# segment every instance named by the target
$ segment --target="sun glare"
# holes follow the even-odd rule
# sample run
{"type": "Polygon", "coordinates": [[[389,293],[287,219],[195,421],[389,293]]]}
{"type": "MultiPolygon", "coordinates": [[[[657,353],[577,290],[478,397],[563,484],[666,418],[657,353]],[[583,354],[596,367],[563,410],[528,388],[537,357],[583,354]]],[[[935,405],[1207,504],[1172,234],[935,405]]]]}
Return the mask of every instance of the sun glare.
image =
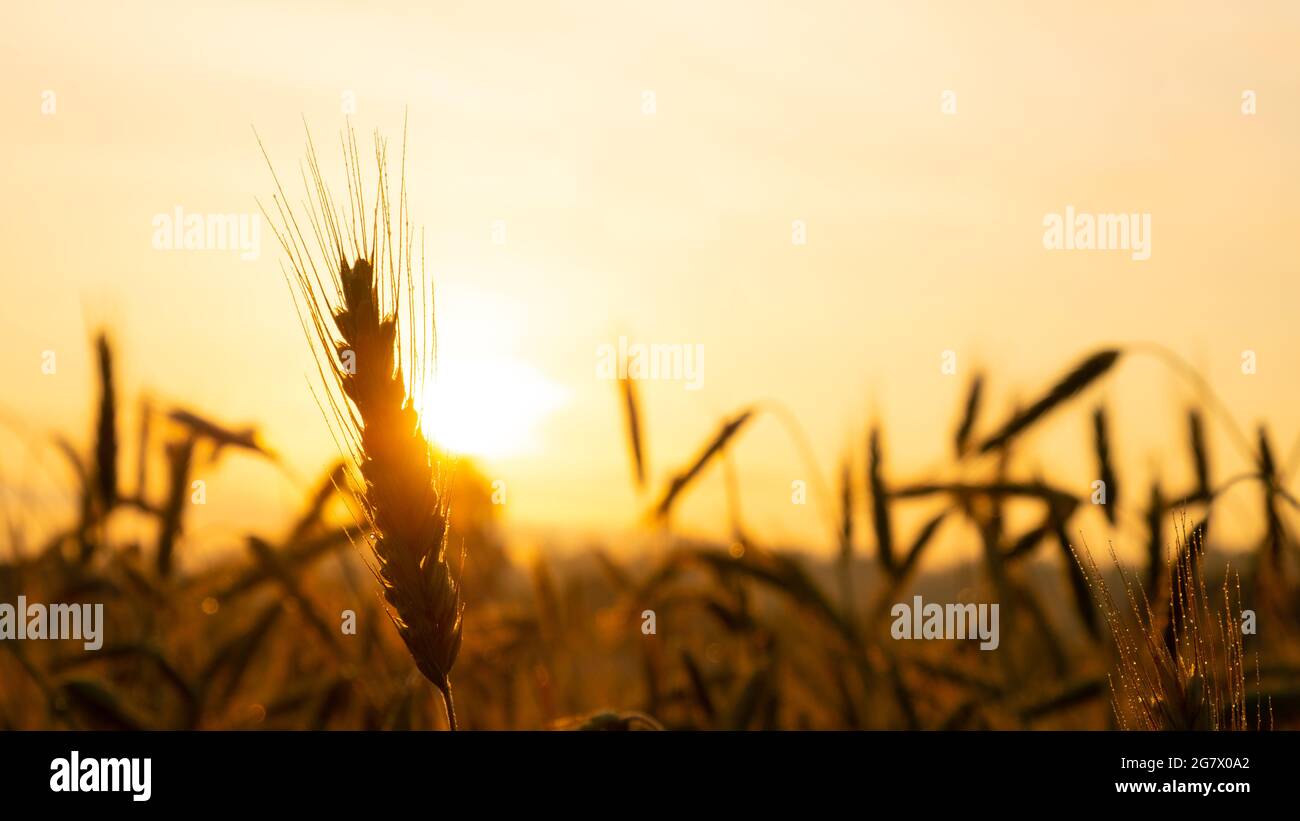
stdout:
{"type": "Polygon", "coordinates": [[[568,392],[518,353],[526,348],[520,335],[528,317],[523,307],[476,287],[450,281],[440,288],[438,296],[437,341],[436,375],[430,373],[417,401],[423,433],[434,443],[455,454],[491,459],[515,456],[538,447],[541,440],[538,428],[548,415],[565,404],[568,392]]]}
{"type": "Polygon", "coordinates": [[[457,454],[494,458],[516,455],[534,446],[536,428],[545,417],[564,403],[564,391],[527,363],[511,358],[490,358],[470,361],[440,362],[437,377],[425,388],[419,407],[422,428],[426,436],[443,448],[457,454]]]}

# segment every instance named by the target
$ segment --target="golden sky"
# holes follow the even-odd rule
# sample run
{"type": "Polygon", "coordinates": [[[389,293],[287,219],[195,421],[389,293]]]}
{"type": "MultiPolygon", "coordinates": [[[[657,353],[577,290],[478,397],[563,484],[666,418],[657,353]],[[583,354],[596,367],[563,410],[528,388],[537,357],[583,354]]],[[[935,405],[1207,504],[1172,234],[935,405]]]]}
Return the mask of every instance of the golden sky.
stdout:
{"type": "MultiPolygon", "coordinates": [[[[484,457],[484,473],[507,482],[509,522],[586,533],[631,527],[647,501],[633,491],[615,387],[596,378],[596,349],[628,339],[705,347],[701,389],[670,381],[643,384],[651,474],[658,488],[732,412],[756,400],[778,400],[801,422],[828,479],[849,446],[859,458],[868,419],[884,421],[892,473],[918,478],[945,459],[970,368],[989,368],[990,423],[1040,390],[1073,361],[1100,345],[1159,341],[1198,367],[1246,429],[1266,419],[1283,454],[1295,440],[1299,338],[1294,317],[1300,178],[1300,7],[1292,2],[1233,4],[811,3],[192,3],[50,4],[14,6],[3,29],[3,226],[8,258],[0,311],[4,486],[50,484],[28,447],[49,431],[88,432],[94,385],[87,334],[105,324],[117,337],[127,411],[142,390],[233,423],[257,423],[306,484],[335,450],[307,385],[313,364],[280,269],[282,254],[265,224],[258,258],[244,262],[235,251],[156,250],[155,214],[254,214],[273,189],[253,128],[295,196],[305,117],[336,187],[344,185],[337,142],[347,98],[361,139],[377,128],[397,144],[408,111],[407,183],[437,293],[445,403],[444,434],[484,457]],[[1085,212],[1151,214],[1151,259],[1114,251],[1046,251],[1042,220],[1069,207],[1085,212]],[[958,374],[940,373],[942,351],[957,352],[958,374]],[[1259,372],[1243,376],[1239,357],[1255,350],[1259,372]],[[58,352],[57,374],[40,372],[45,350],[58,352]],[[791,242],[795,220],[806,226],[806,245],[791,242]],[[1245,91],[1255,92],[1256,114],[1242,113],[1245,91]]],[[[1135,490],[1154,467],[1187,485],[1181,410],[1189,395],[1183,382],[1152,359],[1133,359],[1086,401],[1042,426],[1027,466],[1082,492],[1091,476],[1086,409],[1100,397],[1112,403],[1122,478],[1135,490]]],[[[734,451],[746,520],[764,539],[830,546],[817,506],[790,504],[790,483],[810,474],[780,422],[762,417],[734,451]]],[[[199,533],[217,538],[277,526],[299,503],[304,489],[250,459],[229,458],[213,478],[199,533]]],[[[682,511],[682,524],[722,534],[722,472],[713,471],[682,511]]],[[[1242,460],[1216,435],[1221,478],[1242,460]]]]}

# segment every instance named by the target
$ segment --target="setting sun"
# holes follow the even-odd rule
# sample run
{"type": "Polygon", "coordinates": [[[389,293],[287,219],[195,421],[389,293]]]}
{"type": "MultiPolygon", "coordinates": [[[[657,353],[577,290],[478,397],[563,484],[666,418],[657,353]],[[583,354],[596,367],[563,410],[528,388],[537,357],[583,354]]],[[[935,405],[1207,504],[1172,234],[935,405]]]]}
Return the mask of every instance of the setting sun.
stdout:
{"type": "Polygon", "coordinates": [[[533,367],[519,360],[501,357],[447,362],[440,366],[437,377],[428,384],[418,405],[424,434],[441,447],[458,454],[494,458],[518,454],[531,448],[537,424],[564,403],[564,392],[533,367]]]}
{"type": "Polygon", "coordinates": [[[437,357],[422,385],[416,386],[416,403],[425,436],[440,447],[458,455],[492,458],[512,457],[533,451],[540,443],[538,427],[547,416],[568,402],[570,392],[547,376],[527,355],[528,347],[520,335],[528,316],[520,304],[449,275],[438,287],[439,304],[455,307],[437,315],[437,357]]]}

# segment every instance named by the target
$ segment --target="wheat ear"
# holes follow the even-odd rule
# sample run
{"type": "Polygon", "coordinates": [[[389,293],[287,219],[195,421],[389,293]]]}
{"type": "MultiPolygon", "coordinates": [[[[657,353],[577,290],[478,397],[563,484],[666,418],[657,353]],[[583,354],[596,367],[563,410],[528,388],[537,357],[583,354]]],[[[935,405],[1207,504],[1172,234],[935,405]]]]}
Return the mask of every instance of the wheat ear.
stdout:
{"type": "Polygon", "coordinates": [[[355,137],[349,132],[343,141],[348,180],[347,210],[337,208],[322,177],[310,137],[304,180],[310,195],[305,207],[316,250],[310,247],[277,179],[276,218],[268,215],[293,269],[287,272],[326,387],[324,407],[342,449],[351,456],[359,509],[369,532],[374,572],[391,616],[418,669],[442,693],[450,729],[457,728],[449,674],[461,645],[463,604],[447,558],[448,509],[437,457],[425,437],[412,398],[422,386],[435,349],[431,294],[424,286],[423,267],[417,277],[412,271],[411,234],[407,221],[404,172],[395,216],[390,207],[385,143],[376,136],[377,189],[372,211],[366,211],[355,137]]]}

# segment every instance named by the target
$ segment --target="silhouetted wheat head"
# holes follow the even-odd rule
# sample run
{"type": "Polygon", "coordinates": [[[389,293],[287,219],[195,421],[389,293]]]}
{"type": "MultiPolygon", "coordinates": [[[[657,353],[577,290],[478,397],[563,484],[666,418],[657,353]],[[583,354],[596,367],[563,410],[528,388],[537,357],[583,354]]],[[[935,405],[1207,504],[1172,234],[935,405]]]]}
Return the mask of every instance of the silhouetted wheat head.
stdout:
{"type": "Polygon", "coordinates": [[[447,558],[448,506],[438,459],[423,434],[412,398],[419,392],[436,351],[431,292],[426,287],[422,265],[414,271],[404,172],[394,214],[388,186],[386,142],[375,137],[375,161],[378,171],[373,204],[367,208],[355,135],[350,132],[342,139],[349,191],[345,208],[336,204],[322,176],[310,135],[304,181],[310,195],[305,205],[310,241],[293,209],[286,205],[279,179],[274,200],[278,219],[268,214],[293,269],[289,278],[325,384],[325,407],[341,449],[348,451],[357,472],[358,501],[375,560],[372,570],[381,585],[389,613],[418,668],[444,695],[450,728],[456,726],[449,674],[461,644],[463,602],[447,558]]]}

